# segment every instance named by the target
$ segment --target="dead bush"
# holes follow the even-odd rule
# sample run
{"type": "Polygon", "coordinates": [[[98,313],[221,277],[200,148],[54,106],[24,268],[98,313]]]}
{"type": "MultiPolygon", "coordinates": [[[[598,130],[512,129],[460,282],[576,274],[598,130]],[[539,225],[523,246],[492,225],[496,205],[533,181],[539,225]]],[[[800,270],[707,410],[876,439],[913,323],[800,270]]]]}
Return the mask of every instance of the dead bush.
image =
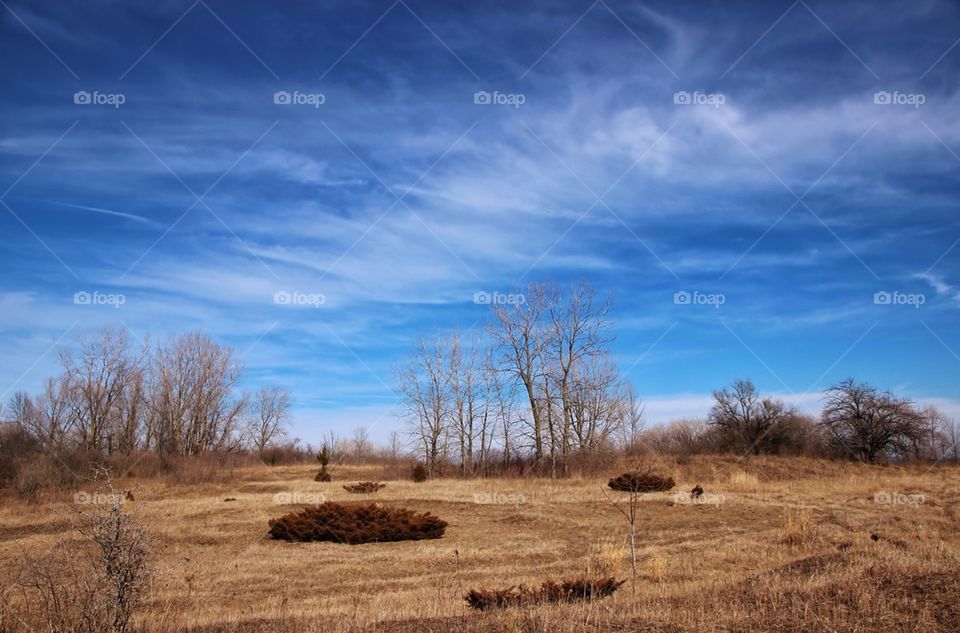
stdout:
{"type": "Polygon", "coordinates": [[[671,489],[675,486],[674,480],[669,477],[663,477],[650,472],[629,472],[609,480],[608,485],[612,490],[627,492],[650,492],[667,491],[671,489]]]}
{"type": "Polygon", "coordinates": [[[354,505],[349,504],[326,503],[307,507],[300,511],[271,520],[269,534],[274,539],[293,541],[330,541],[347,544],[431,539],[443,537],[447,523],[430,513],[421,513],[401,508],[389,508],[379,504],[354,505]]]}
{"type": "Polygon", "coordinates": [[[365,481],[363,482],[359,482],[355,484],[344,485],[343,488],[348,492],[356,494],[365,493],[371,493],[376,492],[387,485],[384,483],[369,481],[365,481]]]}
{"type": "Polygon", "coordinates": [[[414,482],[420,483],[425,482],[428,478],[428,473],[426,468],[422,463],[418,463],[413,466],[411,473],[411,477],[414,482]]]}
{"type": "Polygon", "coordinates": [[[125,494],[114,490],[109,479],[100,472],[101,480],[89,508],[79,511],[73,520],[75,531],[83,538],[61,541],[41,556],[27,556],[16,579],[0,601],[1,619],[22,624],[26,630],[40,630],[76,633],[122,633],[128,630],[131,617],[151,572],[147,563],[149,544],[147,533],[139,518],[137,509],[124,510],[125,494]]]}
{"type": "Polygon", "coordinates": [[[503,589],[477,589],[471,590],[463,597],[470,607],[480,610],[520,606],[530,606],[543,603],[590,601],[603,598],[613,594],[625,581],[618,581],[614,577],[590,579],[585,578],[565,579],[559,581],[545,580],[538,589],[522,585],[503,589]]]}

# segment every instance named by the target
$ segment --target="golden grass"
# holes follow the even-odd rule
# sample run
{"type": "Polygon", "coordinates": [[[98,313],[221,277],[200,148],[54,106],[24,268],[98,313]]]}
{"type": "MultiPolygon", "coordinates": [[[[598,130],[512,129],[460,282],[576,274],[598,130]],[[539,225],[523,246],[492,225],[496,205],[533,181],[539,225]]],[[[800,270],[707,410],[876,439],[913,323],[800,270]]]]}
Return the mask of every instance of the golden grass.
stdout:
{"type": "MultiPolygon", "coordinates": [[[[145,631],[512,631],[566,633],[577,631],[956,631],[960,620],[960,469],[952,466],[876,467],[808,459],[761,457],[740,462],[726,457],[696,457],[689,464],[668,466],[681,492],[701,483],[706,494],[723,495],[721,504],[675,504],[673,493],[643,494],[638,525],[638,575],[635,594],[630,581],[616,595],[596,604],[543,606],[485,614],[471,612],[461,596],[471,587],[536,586],[544,579],[607,571],[624,580],[631,577],[625,520],[602,493],[611,475],[561,480],[504,479],[407,481],[390,478],[374,466],[332,467],[333,483],[313,482],[314,466],[259,467],[239,470],[233,483],[185,485],[149,480],[123,482],[143,502],[154,540],[155,579],[135,620],[145,631]],[[268,520],[322,497],[332,502],[354,500],[341,483],[366,479],[389,481],[377,501],[437,515],[450,523],[443,539],[380,544],[288,543],[268,539],[268,520]],[[925,496],[921,505],[876,503],[877,491],[925,496]]],[[[4,499],[0,514],[0,587],[12,580],[23,552],[38,552],[67,534],[63,516],[72,493],[37,506],[4,499]]]]}

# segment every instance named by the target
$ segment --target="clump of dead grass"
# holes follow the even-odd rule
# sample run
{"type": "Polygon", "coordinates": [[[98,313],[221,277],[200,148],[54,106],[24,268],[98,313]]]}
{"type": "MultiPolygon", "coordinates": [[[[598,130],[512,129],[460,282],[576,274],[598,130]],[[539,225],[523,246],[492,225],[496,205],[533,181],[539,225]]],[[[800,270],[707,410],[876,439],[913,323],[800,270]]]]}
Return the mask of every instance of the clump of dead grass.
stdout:
{"type": "Polygon", "coordinates": [[[807,544],[813,541],[816,536],[816,525],[812,513],[807,510],[794,510],[787,513],[782,530],[781,541],[786,544],[795,546],[807,544]]]}
{"type": "Polygon", "coordinates": [[[612,577],[606,578],[584,578],[564,579],[559,581],[545,580],[538,589],[522,585],[503,589],[472,589],[463,597],[470,607],[479,610],[521,606],[526,607],[544,603],[566,603],[601,599],[613,594],[625,581],[619,581],[612,577]]]}
{"type": "Polygon", "coordinates": [[[598,541],[592,546],[587,565],[588,575],[598,577],[608,577],[618,575],[626,561],[627,549],[623,540],[609,537],[598,541]]]}
{"type": "Polygon", "coordinates": [[[369,481],[355,483],[342,486],[346,491],[354,494],[369,493],[376,492],[386,486],[385,483],[369,481]]]}

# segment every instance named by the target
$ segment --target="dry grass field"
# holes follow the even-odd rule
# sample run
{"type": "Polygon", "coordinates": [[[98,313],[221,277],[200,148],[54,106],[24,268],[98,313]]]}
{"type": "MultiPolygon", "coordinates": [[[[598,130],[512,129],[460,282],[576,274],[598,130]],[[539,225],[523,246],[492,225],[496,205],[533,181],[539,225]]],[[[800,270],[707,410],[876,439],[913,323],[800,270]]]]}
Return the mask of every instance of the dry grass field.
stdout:
{"type": "MultiPolygon", "coordinates": [[[[678,492],[702,484],[707,504],[684,503],[671,492],[643,494],[638,525],[638,577],[609,598],[590,604],[557,605],[474,613],[462,598],[470,588],[539,584],[544,579],[611,571],[620,579],[631,579],[626,521],[604,495],[606,478],[540,479],[432,480],[425,483],[386,479],[377,467],[332,467],[333,483],[314,483],[312,466],[250,468],[237,472],[229,483],[182,485],[128,478],[119,485],[132,490],[152,533],[154,579],[135,617],[137,628],[148,631],[552,631],[960,631],[960,469],[950,466],[877,467],[807,459],[764,457],[738,463],[733,458],[697,457],[687,464],[659,468],[676,479],[678,492]],[[283,542],[267,539],[267,521],[317,499],[320,494],[330,501],[370,500],[436,514],[450,523],[443,539],[355,545],[283,542]],[[385,480],[386,488],[370,495],[349,494],[341,485],[360,480],[385,480]]],[[[25,552],[39,552],[61,538],[75,538],[67,528],[71,504],[67,496],[35,505],[5,499],[0,516],[0,583],[8,587],[25,552]]]]}

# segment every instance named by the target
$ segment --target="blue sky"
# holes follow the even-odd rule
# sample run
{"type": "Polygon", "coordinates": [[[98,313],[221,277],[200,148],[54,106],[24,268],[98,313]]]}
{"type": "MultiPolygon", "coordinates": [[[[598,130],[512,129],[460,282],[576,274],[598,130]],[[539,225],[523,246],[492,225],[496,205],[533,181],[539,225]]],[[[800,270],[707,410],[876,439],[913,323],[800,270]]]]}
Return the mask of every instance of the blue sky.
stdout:
{"type": "Polygon", "coordinates": [[[390,371],[420,333],[438,327],[482,328],[489,312],[474,302],[475,292],[511,292],[520,282],[585,279],[614,296],[615,354],[645,400],[650,423],[707,411],[710,391],[738,377],[751,377],[762,390],[814,407],[820,389],[850,374],[960,415],[960,217],[957,212],[960,168],[960,7],[951,2],[774,2],[370,2],[4,2],[0,2],[2,101],[0,147],[0,391],[35,390],[55,370],[56,344],[71,345],[82,331],[108,324],[125,325],[140,338],[202,328],[243,353],[250,386],[270,381],[290,387],[297,435],[315,441],[323,431],[366,424],[379,439],[399,425],[390,371]],[[297,293],[304,305],[277,305],[275,293],[297,293]],[[77,292],[91,293],[95,305],[75,303],[77,292]]]}

